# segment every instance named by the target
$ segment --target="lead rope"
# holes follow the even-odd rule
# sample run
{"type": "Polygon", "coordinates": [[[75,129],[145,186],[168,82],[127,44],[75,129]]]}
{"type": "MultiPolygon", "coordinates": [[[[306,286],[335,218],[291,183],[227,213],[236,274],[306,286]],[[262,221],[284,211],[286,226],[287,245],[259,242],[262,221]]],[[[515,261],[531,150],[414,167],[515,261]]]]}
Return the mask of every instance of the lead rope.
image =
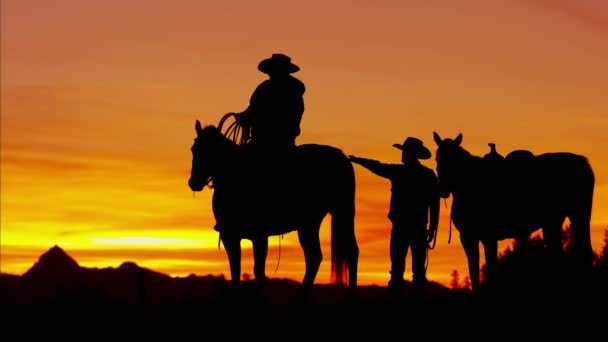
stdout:
{"type": "MultiPolygon", "coordinates": [[[[451,240],[452,224],[452,213],[450,210],[450,216],[449,223],[450,221],[449,230],[448,244],[450,244],[451,240]]],[[[444,199],[444,203],[447,209],[447,199],[444,199]]]]}
{"type": "MultiPolygon", "coordinates": [[[[438,226],[434,233],[433,239],[429,243],[428,241],[426,250],[425,267],[425,271],[427,270],[429,262],[429,250],[434,249],[435,247],[438,229],[438,226]]],[[[451,234],[452,224],[451,213],[450,216],[450,225],[449,232],[448,243],[449,245],[451,238],[451,234]]],[[[444,199],[444,203],[446,208],[447,208],[447,201],[448,200],[444,199]]]]}
{"type": "Polygon", "coordinates": [[[427,242],[426,252],[425,265],[425,271],[427,270],[429,262],[429,250],[434,249],[435,247],[436,240],[438,229],[439,228],[435,229],[434,235],[431,241],[429,242],[427,242]]]}

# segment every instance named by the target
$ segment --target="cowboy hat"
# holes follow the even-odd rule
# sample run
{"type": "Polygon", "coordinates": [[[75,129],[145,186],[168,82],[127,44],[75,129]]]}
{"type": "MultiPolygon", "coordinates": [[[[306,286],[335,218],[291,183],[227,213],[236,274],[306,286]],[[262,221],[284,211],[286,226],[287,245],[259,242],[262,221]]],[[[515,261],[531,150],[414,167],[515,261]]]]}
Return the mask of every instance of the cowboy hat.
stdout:
{"type": "Polygon", "coordinates": [[[404,144],[393,144],[393,146],[403,151],[403,153],[418,159],[430,159],[431,155],[430,151],[424,146],[422,141],[416,138],[412,137],[405,138],[404,144]]]}
{"type": "Polygon", "coordinates": [[[274,73],[285,73],[287,74],[294,73],[300,70],[298,66],[292,63],[291,62],[291,58],[286,55],[282,54],[272,54],[272,57],[261,61],[258,66],[258,70],[262,72],[267,74],[274,73]]]}

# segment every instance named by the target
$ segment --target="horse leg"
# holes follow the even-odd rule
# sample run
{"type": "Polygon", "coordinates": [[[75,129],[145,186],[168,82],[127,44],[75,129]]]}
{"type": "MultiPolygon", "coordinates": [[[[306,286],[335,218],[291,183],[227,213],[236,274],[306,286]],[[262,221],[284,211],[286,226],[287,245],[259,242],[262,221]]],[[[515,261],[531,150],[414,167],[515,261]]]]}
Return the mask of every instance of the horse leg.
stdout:
{"type": "Polygon", "coordinates": [[[542,229],[543,237],[544,242],[547,248],[549,258],[548,259],[547,272],[545,273],[548,277],[543,281],[547,284],[562,284],[563,281],[559,282],[563,275],[560,271],[565,261],[565,252],[562,243],[562,236],[563,232],[562,227],[566,217],[565,215],[560,215],[554,217],[546,222],[542,229]]]}
{"type": "Polygon", "coordinates": [[[479,240],[470,236],[461,233],[460,236],[461,243],[464,249],[467,259],[469,271],[469,276],[471,281],[471,285],[473,294],[479,294],[480,283],[479,274],[480,274],[479,267],[479,240]]]}
{"type": "Polygon", "coordinates": [[[241,251],[240,238],[234,236],[230,236],[223,232],[220,232],[220,238],[223,244],[228,257],[230,268],[231,278],[231,282],[233,290],[238,291],[240,287],[241,265],[241,251]]]}
{"type": "Polygon", "coordinates": [[[587,201],[583,199],[573,207],[568,215],[570,221],[571,243],[574,260],[578,269],[584,274],[590,272],[593,264],[593,254],[590,231],[591,205],[591,200],[587,201]]]}
{"type": "Polygon", "coordinates": [[[254,257],[254,270],[255,282],[257,294],[261,297],[263,297],[264,285],[266,278],[265,273],[265,269],[267,257],[268,247],[268,237],[260,237],[252,240],[253,253],[254,257]]]}
{"type": "Polygon", "coordinates": [[[492,292],[496,286],[496,271],[498,259],[498,241],[493,239],[483,240],[482,242],[484,249],[485,265],[486,265],[483,279],[484,287],[488,289],[492,292]]]}
{"type": "Polygon", "coordinates": [[[302,302],[308,298],[323,258],[319,235],[320,225],[312,226],[314,225],[303,225],[298,231],[298,236],[300,244],[303,249],[305,260],[305,274],[303,279],[299,301],[302,302]]]}
{"type": "Polygon", "coordinates": [[[562,227],[566,217],[565,215],[561,215],[545,222],[547,223],[542,227],[543,239],[549,253],[551,262],[556,262],[558,263],[562,261],[565,253],[562,243],[562,236],[563,232],[562,227]]]}

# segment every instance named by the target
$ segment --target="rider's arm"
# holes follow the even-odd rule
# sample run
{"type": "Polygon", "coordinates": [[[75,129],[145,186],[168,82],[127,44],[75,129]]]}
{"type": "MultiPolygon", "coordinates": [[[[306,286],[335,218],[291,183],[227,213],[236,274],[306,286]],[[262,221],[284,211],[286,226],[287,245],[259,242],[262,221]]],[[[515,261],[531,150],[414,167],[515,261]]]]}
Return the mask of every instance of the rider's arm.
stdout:
{"type": "Polygon", "coordinates": [[[252,119],[252,115],[253,111],[251,105],[244,110],[244,111],[239,113],[235,113],[235,116],[236,120],[240,125],[245,126],[251,126],[252,119]]]}

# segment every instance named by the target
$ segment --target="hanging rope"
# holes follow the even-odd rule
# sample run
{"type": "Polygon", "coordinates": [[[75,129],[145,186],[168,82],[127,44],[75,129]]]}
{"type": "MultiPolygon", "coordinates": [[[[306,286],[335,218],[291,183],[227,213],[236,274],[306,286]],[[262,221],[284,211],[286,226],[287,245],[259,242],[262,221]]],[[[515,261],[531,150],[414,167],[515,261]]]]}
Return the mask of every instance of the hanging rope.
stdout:
{"type": "Polygon", "coordinates": [[[243,126],[237,119],[238,115],[239,114],[230,112],[224,115],[220,120],[218,125],[218,129],[229,139],[239,145],[243,145],[249,142],[251,137],[251,130],[248,126],[243,126]],[[223,131],[223,127],[226,121],[232,117],[234,121],[229,124],[225,131],[223,131]]]}
{"type": "MultiPolygon", "coordinates": [[[[448,243],[449,245],[451,241],[452,225],[452,214],[450,210],[450,216],[449,223],[450,221],[449,230],[448,243]]],[[[446,208],[447,208],[447,199],[444,199],[444,203],[446,208]]]]}
{"type": "Polygon", "coordinates": [[[427,270],[429,262],[429,250],[434,249],[435,247],[438,229],[438,227],[437,227],[434,232],[433,237],[430,241],[427,242],[426,252],[425,265],[425,271],[427,270]]]}
{"type": "MultiPolygon", "coordinates": [[[[435,248],[438,230],[438,226],[434,232],[433,238],[427,243],[426,254],[425,267],[425,271],[428,267],[429,261],[429,250],[433,249],[435,248]]],[[[450,216],[450,225],[449,232],[448,243],[449,245],[451,239],[452,221],[451,214],[450,216]]],[[[448,200],[444,199],[444,204],[447,209],[447,201],[448,200]]]]}

